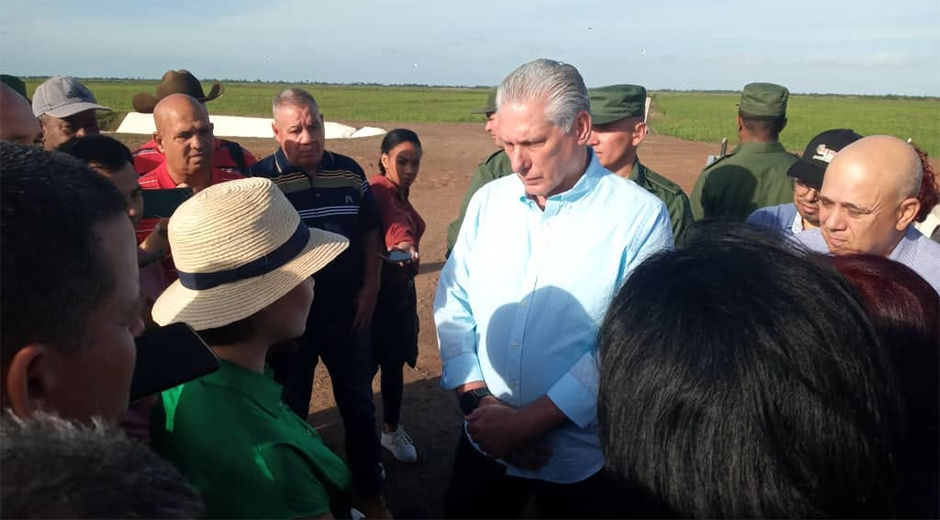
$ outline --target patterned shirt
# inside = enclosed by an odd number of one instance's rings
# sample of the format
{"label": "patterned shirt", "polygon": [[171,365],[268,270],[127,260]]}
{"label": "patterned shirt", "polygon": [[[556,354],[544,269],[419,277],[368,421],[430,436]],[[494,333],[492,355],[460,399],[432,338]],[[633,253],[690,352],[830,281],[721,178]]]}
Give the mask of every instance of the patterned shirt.
{"label": "patterned shirt", "polygon": [[361,167],[351,158],[325,150],[318,172],[309,175],[301,168],[290,163],[280,147],[274,154],[259,161],[251,169],[252,175],[270,178],[284,193],[297,210],[306,225],[341,234],[349,239],[350,245],[340,256],[315,275],[317,296],[314,300],[311,314],[350,319],[354,314],[354,300],[363,282],[363,233],[379,228],[381,223],[374,197]]}
{"label": "patterned shirt", "polygon": [[[940,294],[940,245],[926,237],[916,229],[913,225],[909,225],[905,234],[888,257],[889,258],[905,265],[917,273],[933,287]],[[799,234],[796,239],[810,250],[823,253],[829,253],[829,249],[819,229],[814,229]]]}

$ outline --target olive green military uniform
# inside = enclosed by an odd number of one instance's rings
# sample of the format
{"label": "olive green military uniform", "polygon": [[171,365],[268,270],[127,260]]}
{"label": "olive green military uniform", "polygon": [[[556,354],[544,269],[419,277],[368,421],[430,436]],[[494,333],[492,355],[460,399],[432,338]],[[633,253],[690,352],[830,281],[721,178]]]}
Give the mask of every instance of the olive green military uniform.
{"label": "olive green military uniform", "polygon": [[793,182],[787,175],[788,170],[799,158],[787,152],[779,142],[764,143],[742,143],[733,151],[706,168],[700,175],[692,192],[691,203],[695,219],[726,217],[742,220],[759,208],[793,202]]}
{"label": "olive green military uniform", "polygon": [[[787,176],[787,171],[800,158],[787,152],[778,141],[741,143],[736,149],[709,166],[699,175],[691,196],[691,206],[696,219],[711,218],[730,218],[742,221],[759,208],[793,202],[792,180]],[[752,83],[744,86],[739,107],[742,115],[770,118],[785,118],[789,92],[785,87],[767,83]]]}
{"label": "olive green military uniform", "polygon": [[[625,118],[645,118],[645,112],[647,93],[646,88],[638,85],[621,84],[589,89],[589,95],[593,125],[604,125],[616,122]],[[678,241],[693,223],[692,213],[688,197],[677,184],[645,167],[639,160],[635,159],[632,170],[628,178],[663,201],[670,216],[675,240]]]}
{"label": "olive green military uniform", "polygon": [[491,155],[479,164],[472,177],[457,218],[449,225],[447,235],[447,252],[451,251],[455,245],[467,208],[472,197],[482,186],[489,182],[513,173],[510,159],[502,149]]}
{"label": "olive green military uniform", "polygon": [[678,185],[659,174],[649,169],[637,159],[628,179],[633,181],[663,201],[670,216],[675,242],[679,243],[680,239],[691,226],[694,221],[689,199]]}
{"label": "olive green military uniform", "polygon": [[[457,217],[448,227],[447,236],[447,257],[455,245],[467,208],[472,197],[481,187],[489,182],[513,173],[510,160],[502,149],[492,154],[479,164],[472,177]],[[488,91],[486,104],[470,111],[471,114],[482,114],[488,116],[497,111],[496,102],[497,88],[493,88]]]}

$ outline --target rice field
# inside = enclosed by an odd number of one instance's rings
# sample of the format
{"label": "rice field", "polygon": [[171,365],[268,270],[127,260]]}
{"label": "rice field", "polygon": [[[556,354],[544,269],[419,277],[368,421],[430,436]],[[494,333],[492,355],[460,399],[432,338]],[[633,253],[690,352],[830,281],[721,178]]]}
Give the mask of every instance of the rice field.
{"label": "rice field", "polygon": [[[483,104],[488,91],[483,88],[266,83],[225,82],[225,96],[211,102],[210,111],[215,114],[269,117],[271,99],[280,90],[294,86],[307,89],[313,93],[327,119],[340,122],[480,122],[480,116],[469,114],[470,110]],[[831,128],[851,128],[864,135],[889,134],[905,139],[910,138],[932,156],[940,155],[940,98],[926,98],[825,95],[792,95],[788,110],[789,124],[780,137],[787,150],[800,151],[815,134]],[[692,140],[718,143],[724,137],[728,137],[730,146],[736,144],[736,106],[739,94],[729,93],[674,92],[650,92],[653,99],[649,124],[653,132]],[[101,113],[103,128],[116,128],[125,113],[132,110],[131,99],[139,92],[154,93],[157,80],[117,80],[88,79],[82,81],[93,91],[101,104],[111,107],[115,113]],[[26,78],[27,87],[31,93],[44,78]],[[207,93],[212,84],[203,83]]]}

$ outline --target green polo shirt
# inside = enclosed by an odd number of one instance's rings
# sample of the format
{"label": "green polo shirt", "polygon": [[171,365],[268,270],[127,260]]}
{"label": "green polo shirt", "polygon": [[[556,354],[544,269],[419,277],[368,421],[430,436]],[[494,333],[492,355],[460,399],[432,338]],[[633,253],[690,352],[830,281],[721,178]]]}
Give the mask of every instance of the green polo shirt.
{"label": "green polo shirt", "polygon": [[797,156],[787,152],[779,142],[764,143],[742,143],[734,151],[715,162],[701,173],[691,195],[691,205],[695,219],[712,218],[731,218],[742,221],[759,208],[793,202],[792,180],[786,175],[789,167],[798,160]]}
{"label": "green polo shirt", "polygon": [[468,206],[472,197],[481,187],[489,182],[513,173],[511,162],[504,150],[500,149],[492,154],[479,165],[471,178],[470,184],[465,194],[458,217],[449,225],[447,233],[447,252],[451,251],[455,244]]}
{"label": "green polo shirt", "polygon": [[659,174],[647,168],[637,159],[629,176],[630,179],[663,201],[670,216],[675,243],[679,243],[680,239],[691,226],[694,221],[689,199],[678,185]]}
{"label": "green polo shirt", "polygon": [[154,412],[152,424],[152,443],[155,450],[173,463],[201,493],[207,510],[207,518],[312,518],[331,512],[336,516],[349,517],[351,476],[344,462],[324,445],[318,433],[289,409],[281,400],[282,387],[267,374],[262,375],[221,359],[218,371],[165,392]]}

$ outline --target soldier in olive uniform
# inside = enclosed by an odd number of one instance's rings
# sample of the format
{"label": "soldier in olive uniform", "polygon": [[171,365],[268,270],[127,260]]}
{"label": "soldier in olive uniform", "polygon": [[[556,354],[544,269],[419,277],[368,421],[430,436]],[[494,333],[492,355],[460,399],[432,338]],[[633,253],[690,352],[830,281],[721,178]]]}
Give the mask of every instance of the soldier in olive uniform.
{"label": "soldier in olive uniform", "polygon": [[593,128],[589,144],[594,150],[601,165],[620,176],[633,181],[663,201],[670,216],[674,236],[677,243],[694,221],[688,197],[678,185],[644,166],[637,157],[637,149],[647,133],[647,126],[645,122],[645,104],[647,93],[645,87],[634,85],[613,85],[589,90]]}
{"label": "soldier in olive uniform", "polygon": [[485,127],[485,131],[490,134],[494,142],[500,149],[489,156],[479,164],[471,179],[470,184],[465,194],[458,217],[448,226],[447,237],[447,253],[448,257],[456,242],[461,225],[471,198],[482,186],[489,182],[513,173],[509,158],[502,149],[502,145],[495,136],[494,132],[496,108],[496,87],[489,92],[486,105],[473,110],[469,113],[476,114],[485,114],[487,121]]}
{"label": "soldier in olive uniform", "polygon": [[793,195],[792,181],[787,175],[787,170],[799,159],[795,155],[788,153],[778,141],[779,135],[787,123],[786,110],[789,92],[784,86],[767,83],[752,83],[745,86],[741,98],[737,117],[739,145],[735,150],[711,164],[700,175],[692,192],[691,203],[694,216],[698,220],[705,218],[729,218],[742,221],[756,209],[791,202]]}

